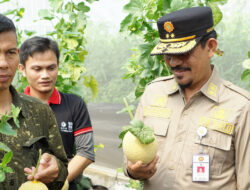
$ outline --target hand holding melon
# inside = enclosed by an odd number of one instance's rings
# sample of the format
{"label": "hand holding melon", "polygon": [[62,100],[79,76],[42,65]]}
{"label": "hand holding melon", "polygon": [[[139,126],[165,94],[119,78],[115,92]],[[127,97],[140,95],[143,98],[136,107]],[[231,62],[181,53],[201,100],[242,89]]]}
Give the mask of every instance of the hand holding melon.
{"label": "hand holding melon", "polygon": [[[24,183],[20,186],[18,190],[48,190],[47,186],[43,183],[38,181],[35,179],[31,181],[28,181]],[[34,177],[38,169],[40,163],[41,155],[41,148],[39,151],[39,156],[36,168],[33,174],[32,174]]]}
{"label": "hand holding melon", "polygon": [[119,145],[123,147],[124,154],[126,155],[127,159],[133,163],[135,163],[138,161],[142,161],[143,164],[147,164],[149,163],[155,158],[157,151],[158,146],[156,141],[155,138],[153,130],[149,127],[145,125],[142,121],[135,119],[133,119],[133,116],[129,108],[125,99],[124,100],[126,106],[132,120],[128,126],[123,126],[121,134],[120,132],[119,138],[123,140],[121,145]]}

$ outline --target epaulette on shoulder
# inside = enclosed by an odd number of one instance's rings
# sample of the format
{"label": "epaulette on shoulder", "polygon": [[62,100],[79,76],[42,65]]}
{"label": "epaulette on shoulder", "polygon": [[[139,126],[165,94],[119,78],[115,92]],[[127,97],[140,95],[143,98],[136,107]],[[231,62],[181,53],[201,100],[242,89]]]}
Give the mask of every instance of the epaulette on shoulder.
{"label": "epaulette on shoulder", "polygon": [[249,100],[250,100],[250,93],[247,91],[239,87],[228,81],[224,81],[224,85],[235,92],[245,97]]}
{"label": "epaulette on shoulder", "polygon": [[159,77],[148,83],[148,85],[156,82],[165,81],[169,80],[174,78],[174,75],[169,75],[171,76]]}

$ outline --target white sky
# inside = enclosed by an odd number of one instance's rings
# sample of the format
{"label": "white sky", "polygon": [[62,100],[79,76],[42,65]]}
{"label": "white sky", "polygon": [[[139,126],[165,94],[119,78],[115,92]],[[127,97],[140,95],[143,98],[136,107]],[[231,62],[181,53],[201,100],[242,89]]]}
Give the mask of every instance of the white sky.
{"label": "white sky", "polygon": [[[123,11],[123,6],[129,2],[129,0],[100,0],[90,4],[91,9],[88,14],[91,20],[95,23],[103,22],[104,21],[110,23],[110,28],[112,28],[118,32],[121,20],[128,14]],[[48,0],[12,0],[8,3],[0,4],[0,13],[5,12],[6,10],[15,8],[18,1],[19,7],[25,7],[24,18],[18,23],[18,27],[22,29],[36,30],[40,34],[45,34],[45,31],[50,27],[47,23],[35,22],[33,20],[39,18],[37,14],[39,9],[45,9],[49,7]],[[230,15],[238,13],[243,14],[249,14],[250,6],[250,0],[228,0],[228,3],[222,7],[224,19],[230,19]]]}

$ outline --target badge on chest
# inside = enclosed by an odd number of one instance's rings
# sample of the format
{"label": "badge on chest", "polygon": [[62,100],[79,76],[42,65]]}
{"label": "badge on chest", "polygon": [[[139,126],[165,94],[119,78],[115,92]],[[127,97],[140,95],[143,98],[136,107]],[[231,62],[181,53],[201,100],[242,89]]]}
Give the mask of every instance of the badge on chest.
{"label": "badge on chest", "polygon": [[207,129],[204,127],[199,127],[197,131],[198,137],[199,135],[200,143],[200,150],[198,154],[194,155],[193,156],[193,161],[192,166],[193,164],[192,176],[192,180],[195,182],[208,182],[209,180],[209,155],[203,153],[203,151],[201,143],[202,138],[207,135]]}
{"label": "badge on chest", "polygon": [[192,180],[195,182],[208,182],[209,180],[209,155],[203,154],[198,154],[193,156],[193,171]]}

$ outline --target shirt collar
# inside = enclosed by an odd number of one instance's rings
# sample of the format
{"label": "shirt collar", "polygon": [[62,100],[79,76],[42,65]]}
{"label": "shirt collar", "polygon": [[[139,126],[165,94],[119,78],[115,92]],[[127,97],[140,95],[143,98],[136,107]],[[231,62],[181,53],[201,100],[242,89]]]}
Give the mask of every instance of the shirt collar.
{"label": "shirt collar", "polygon": [[[53,104],[60,104],[61,102],[61,96],[58,90],[54,87],[53,93],[52,94],[48,102],[48,105]],[[24,91],[24,94],[31,96],[30,93],[30,86],[27,86]]]}
{"label": "shirt collar", "polygon": [[[208,81],[204,84],[200,90],[202,93],[204,95],[210,99],[216,102],[219,102],[219,93],[222,82],[222,81],[217,72],[214,66],[212,65],[211,64],[212,69],[212,73]],[[181,92],[179,93],[183,94],[181,89],[177,83],[176,84],[175,80],[172,80],[169,86],[170,86],[170,89],[168,89],[167,94],[170,95],[174,94],[177,92]]]}

